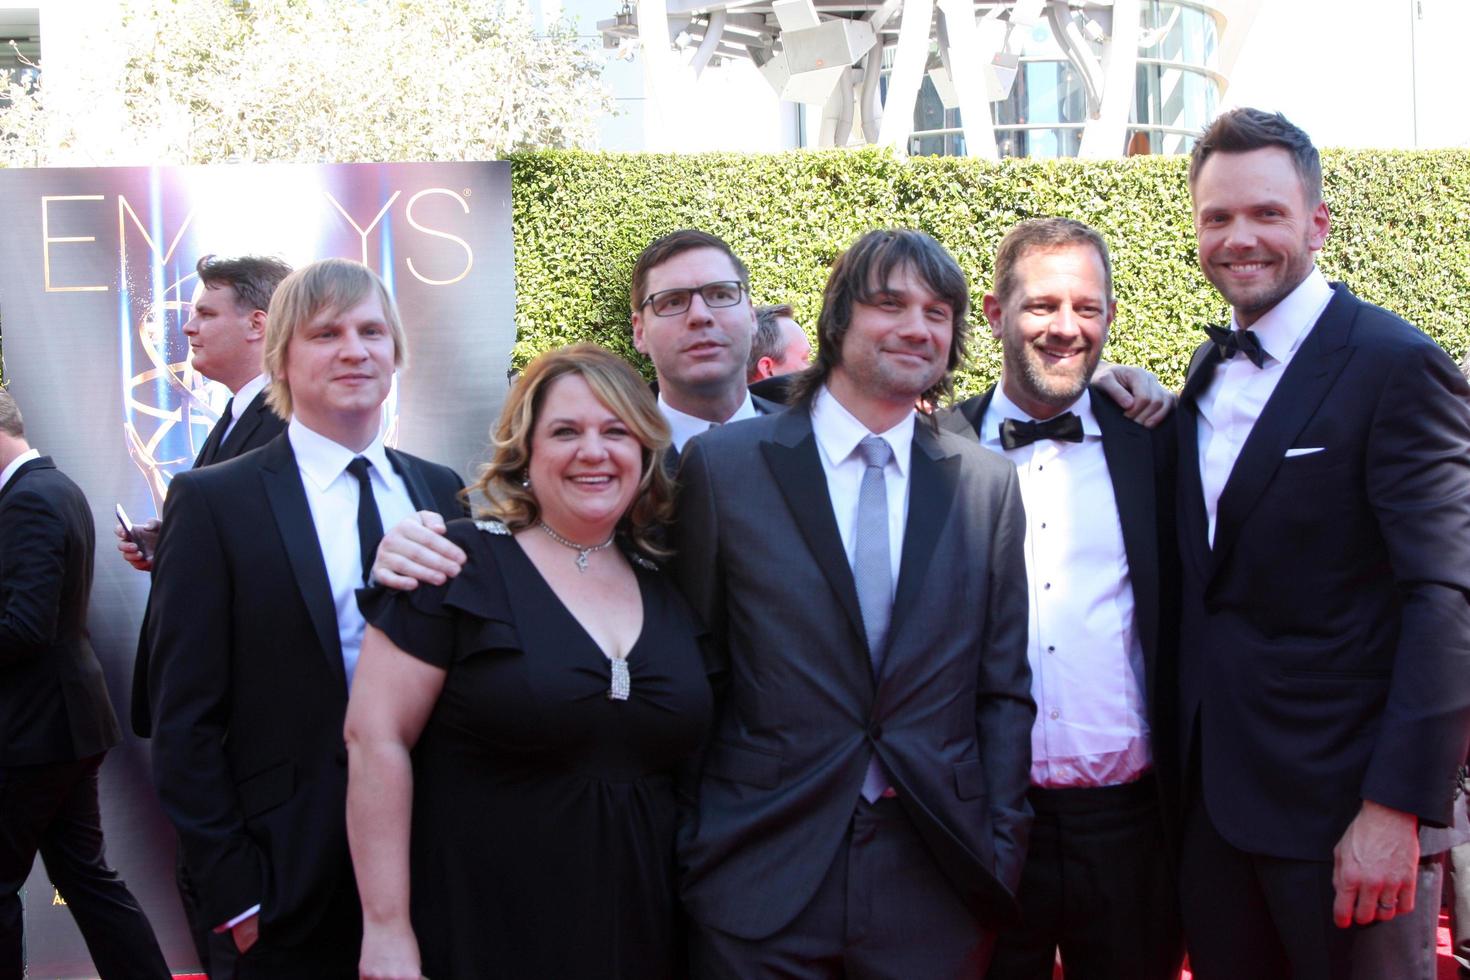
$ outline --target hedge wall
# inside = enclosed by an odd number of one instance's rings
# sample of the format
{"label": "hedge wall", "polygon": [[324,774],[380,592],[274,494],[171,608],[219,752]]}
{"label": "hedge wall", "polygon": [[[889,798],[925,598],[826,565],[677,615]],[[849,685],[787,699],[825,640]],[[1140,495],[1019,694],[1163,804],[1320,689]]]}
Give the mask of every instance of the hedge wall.
{"label": "hedge wall", "polygon": [[[804,326],[814,326],[828,264],[863,230],[886,226],[921,227],[950,249],[969,275],[976,298],[991,283],[993,250],[1006,229],[1024,217],[1072,216],[1098,227],[1112,248],[1119,308],[1106,353],[1112,360],[1145,365],[1177,387],[1204,323],[1225,322],[1229,312],[1197,268],[1183,157],[1147,157],[1099,162],[1010,160],[995,164],[960,158],[897,159],[885,152],[866,150],[684,156],[550,152],[516,156],[512,163],[518,337],[514,361],[519,366],[543,350],[581,339],[595,340],[632,356],[627,288],[635,256],[653,237],[681,227],[695,226],[724,237],[750,265],[755,303],[791,302]],[[1329,278],[1346,280],[1358,294],[1415,322],[1458,359],[1470,343],[1470,150],[1324,152],[1326,198],[1335,217],[1321,264]],[[999,345],[979,328],[959,389],[973,393],[999,374]]]}

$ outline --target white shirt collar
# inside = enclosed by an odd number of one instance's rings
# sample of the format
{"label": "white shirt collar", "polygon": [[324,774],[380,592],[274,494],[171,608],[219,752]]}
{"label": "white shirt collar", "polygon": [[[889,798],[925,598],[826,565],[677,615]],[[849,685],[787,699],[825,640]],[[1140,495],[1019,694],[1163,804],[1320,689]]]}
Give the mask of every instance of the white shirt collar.
{"label": "white shirt collar", "polygon": [[900,473],[906,475],[909,469],[916,415],[914,411],[909,411],[899,423],[885,432],[873,433],[831,394],[824,384],[813,398],[811,412],[812,427],[819,446],[831,467],[839,465],[851,456],[861,441],[870,435],[876,435],[888,442]]}
{"label": "white shirt collar", "polygon": [[231,421],[239,418],[241,414],[270,381],[269,375],[261,373],[241,387],[233,396],[231,403]]}
{"label": "white shirt collar", "polygon": [[658,406],[670,426],[673,445],[676,451],[682,452],[685,444],[695,436],[705,432],[714,424],[727,424],[751,418],[755,418],[758,414],[750,394],[746,390],[744,400],[734,413],[722,423],[716,423],[690,415],[670,406],[661,392],[658,397]]}
{"label": "white shirt collar", "polygon": [[[1034,418],[1014,404],[1005,394],[1001,384],[997,384],[989,406],[982,423],[982,441],[999,442],[1001,422],[1006,419],[1028,422],[1043,421]],[[1091,405],[1090,389],[1085,388],[1077,399],[1067,410],[1078,416],[1081,421],[1085,436],[1101,437],[1102,433]]]}
{"label": "white shirt collar", "polygon": [[4,489],[14,477],[19,468],[29,461],[39,458],[41,454],[37,449],[31,448],[19,455],[0,472],[0,490]]}
{"label": "white shirt collar", "polygon": [[[1268,355],[1279,361],[1286,361],[1298,347],[1333,295],[1331,287],[1315,263],[1310,273],[1295,289],[1253,323],[1250,329]],[[1242,329],[1232,311],[1231,329]]]}
{"label": "white shirt collar", "polygon": [[341,475],[353,458],[359,455],[366,457],[383,482],[387,481],[386,475],[392,468],[386,454],[380,433],[369,446],[358,453],[314,431],[293,416],[288,424],[288,436],[300,470],[320,490],[324,490]]}

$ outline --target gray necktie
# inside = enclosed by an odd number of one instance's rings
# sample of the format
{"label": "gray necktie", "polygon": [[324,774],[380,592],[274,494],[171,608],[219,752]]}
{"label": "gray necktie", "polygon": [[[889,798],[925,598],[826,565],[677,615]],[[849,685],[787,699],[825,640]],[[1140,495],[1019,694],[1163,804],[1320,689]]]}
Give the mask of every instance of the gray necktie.
{"label": "gray necktie", "polygon": [[[870,435],[861,441],[857,449],[866,464],[859,491],[853,564],[853,574],[875,679],[879,676],[891,613],[892,599],[892,576],[889,546],[889,517],[884,470],[892,455],[892,449],[884,439]],[[869,763],[862,790],[863,797],[870,803],[881,797],[890,784],[875,755]]]}

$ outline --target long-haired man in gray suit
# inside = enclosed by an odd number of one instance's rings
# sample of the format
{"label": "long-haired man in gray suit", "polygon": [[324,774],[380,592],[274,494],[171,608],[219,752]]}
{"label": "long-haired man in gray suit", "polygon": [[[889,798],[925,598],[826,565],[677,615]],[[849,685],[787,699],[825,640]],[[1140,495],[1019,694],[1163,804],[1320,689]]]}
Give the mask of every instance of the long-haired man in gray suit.
{"label": "long-haired man in gray suit", "polygon": [[690,441],[683,454],[676,576],[712,634],[711,656],[722,669],[717,720],[681,839],[684,902],[693,920],[694,973],[699,977],[979,976],[989,956],[995,928],[1010,921],[1029,819],[1025,801],[1034,705],[1029,689],[1023,514],[1014,466],[915,413],[916,399],[943,396],[966,344],[969,289],[950,254],[922,232],[901,230],[865,234],[834,265],[825,291],[816,362],[796,382],[790,411],[711,431]]}

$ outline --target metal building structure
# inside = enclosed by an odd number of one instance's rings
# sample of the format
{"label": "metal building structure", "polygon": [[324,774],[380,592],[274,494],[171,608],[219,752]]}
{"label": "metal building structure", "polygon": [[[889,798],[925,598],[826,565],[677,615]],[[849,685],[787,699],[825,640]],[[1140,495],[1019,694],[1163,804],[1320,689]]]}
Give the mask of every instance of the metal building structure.
{"label": "metal building structure", "polygon": [[810,145],[835,146],[863,143],[893,146],[898,152],[958,153],[994,159],[1003,155],[1114,157],[1129,152],[1181,152],[1214,113],[1225,83],[1214,65],[1226,14],[1215,0],[626,0],[614,18],[597,23],[607,46],[641,54],[650,109],[670,121],[694,111],[693,82],[706,67],[728,58],[749,58],[782,100],[807,105]]}

